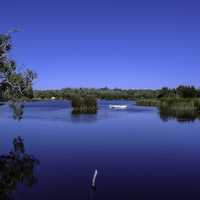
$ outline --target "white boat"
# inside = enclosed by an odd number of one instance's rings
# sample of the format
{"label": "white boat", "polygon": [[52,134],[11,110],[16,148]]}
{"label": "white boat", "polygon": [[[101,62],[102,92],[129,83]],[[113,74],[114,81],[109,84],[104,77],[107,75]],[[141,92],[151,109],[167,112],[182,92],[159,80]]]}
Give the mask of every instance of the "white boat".
{"label": "white boat", "polygon": [[129,107],[126,105],[109,105],[109,108],[112,109],[127,109]]}

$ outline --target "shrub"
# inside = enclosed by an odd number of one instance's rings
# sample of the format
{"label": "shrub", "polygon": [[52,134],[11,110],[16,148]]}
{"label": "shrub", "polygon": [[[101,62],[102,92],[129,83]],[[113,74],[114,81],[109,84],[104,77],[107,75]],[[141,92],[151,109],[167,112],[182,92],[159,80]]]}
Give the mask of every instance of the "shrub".
{"label": "shrub", "polygon": [[78,95],[74,95],[71,100],[72,100],[72,106],[73,108],[80,107],[83,105],[83,101],[82,97]]}
{"label": "shrub", "polygon": [[83,113],[88,114],[86,113],[91,114],[95,114],[97,111],[97,101],[95,97],[90,95],[85,95],[87,96],[82,97],[78,95],[76,95],[72,97],[72,105],[73,109],[72,113],[75,114],[79,114]]}
{"label": "shrub", "polygon": [[95,97],[90,95],[88,95],[84,97],[84,105],[87,107],[97,107],[97,101]]}
{"label": "shrub", "polygon": [[180,86],[176,89],[177,93],[180,97],[187,98],[193,98],[197,96],[198,94],[198,92],[194,86],[181,86],[183,85]]}

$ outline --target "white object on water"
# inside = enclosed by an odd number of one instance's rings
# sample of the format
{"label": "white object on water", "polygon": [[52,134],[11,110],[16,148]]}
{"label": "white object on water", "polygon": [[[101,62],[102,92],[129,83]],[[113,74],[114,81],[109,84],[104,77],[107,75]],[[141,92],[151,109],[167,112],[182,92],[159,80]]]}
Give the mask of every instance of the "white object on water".
{"label": "white object on water", "polygon": [[92,187],[94,187],[95,189],[96,185],[96,178],[98,173],[97,170],[95,170],[92,181]]}
{"label": "white object on water", "polygon": [[126,105],[109,105],[109,108],[112,109],[127,109],[129,107]]}
{"label": "white object on water", "polygon": [[57,98],[55,97],[51,97],[51,100],[55,100]]}

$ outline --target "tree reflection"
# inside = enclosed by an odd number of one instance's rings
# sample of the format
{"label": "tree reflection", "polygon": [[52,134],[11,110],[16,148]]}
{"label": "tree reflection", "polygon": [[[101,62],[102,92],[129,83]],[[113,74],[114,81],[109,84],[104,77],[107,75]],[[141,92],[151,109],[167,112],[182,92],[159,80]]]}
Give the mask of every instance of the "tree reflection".
{"label": "tree reflection", "polygon": [[25,150],[23,139],[20,137],[18,137],[13,140],[13,149],[11,149],[10,153],[3,155],[0,156],[0,199],[3,200],[9,200],[13,199],[13,194],[18,184],[23,184],[23,185],[31,187],[32,186],[37,182],[37,178],[35,177],[34,172],[35,167],[39,164],[39,161],[33,157],[33,156],[26,153]]}
{"label": "tree reflection", "polygon": [[160,107],[159,111],[160,117],[163,121],[170,121],[168,120],[174,119],[178,121],[179,122],[194,122],[196,120],[200,120],[200,114],[199,112],[195,112],[190,110],[171,109],[170,108]]}
{"label": "tree reflection", "polygon": [[22,102],[10,102],[10,104],[9,104],[12,111],[13,116],[13,120],[14,119],[18,121],[20,121],[23,117],[24,112],[23,109],[24,111],[24,106]]}

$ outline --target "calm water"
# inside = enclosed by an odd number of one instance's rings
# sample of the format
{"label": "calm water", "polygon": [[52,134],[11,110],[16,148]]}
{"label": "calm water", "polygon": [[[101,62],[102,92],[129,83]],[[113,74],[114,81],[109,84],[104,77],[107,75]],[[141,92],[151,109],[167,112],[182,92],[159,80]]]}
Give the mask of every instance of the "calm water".
{"label": "calm water", "polygon": [[[35,102],[25,104],[23,119],[19,121],[12,118],[12,112],[8,106],[0,106],[0,128],[1,132],[0,137],[0,154],[8,154],[12,148],[13,139],[17,136],[21,136],[24,140],[25,149],[27,153],[32,155],[40,161],[40,164],[34,167],[34,176],[38,180],[33,184],[29,186],[19,183],[16,187],[12,189],[15,200],[87,200],[147,200],[151,199],[158,200],[186,199],[196,200],[200,200],[200,121],[181,123],[175,120],[170,120],[166,122],[160,119],[159,113],[155,108],[143,107],[138,107],[131,102],[123,101],[119,101],[116,103],[129,104],[129,110],[117,111],[108,109],[109,101],[103,101],[99,102],[100,109],[97,115],[91,115],[72,116],[69,102],[59,101],[53,101],[51,102]],[[91,184],[93,173],[96,168],[98,171],[96,192],[91,189]],[[6,192],[6,189],[2,190],[2,185],[0,179],[0,192]]]}

